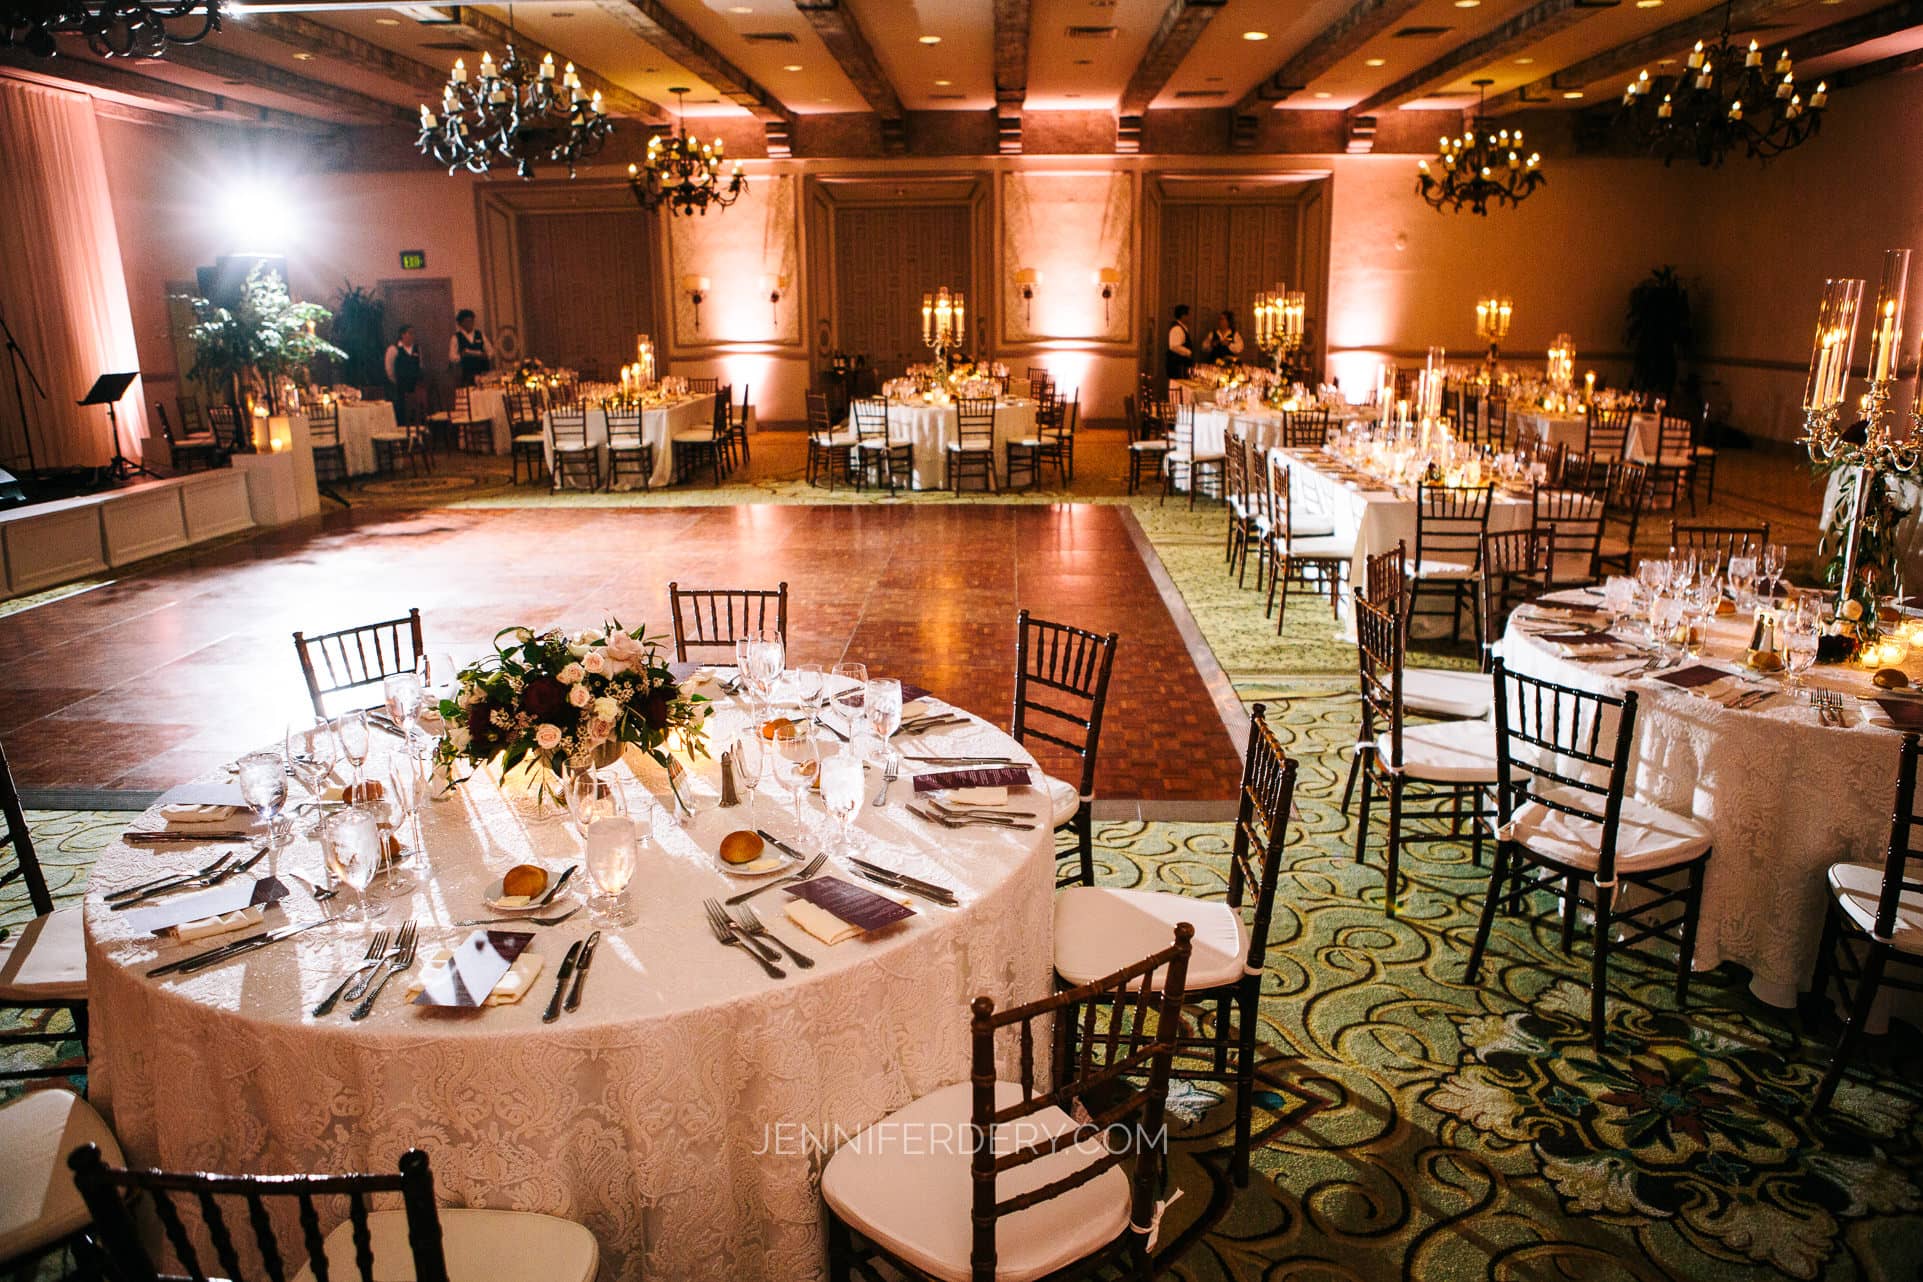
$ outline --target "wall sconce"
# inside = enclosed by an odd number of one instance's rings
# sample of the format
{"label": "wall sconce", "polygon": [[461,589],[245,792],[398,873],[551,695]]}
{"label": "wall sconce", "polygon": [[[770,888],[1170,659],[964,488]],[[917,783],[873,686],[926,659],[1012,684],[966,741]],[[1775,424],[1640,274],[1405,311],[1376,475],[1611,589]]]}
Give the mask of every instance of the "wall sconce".
{"label": "wall sconce", "polygon": [[1025,307],[1025,321],[1032,326],[1032,301],[1036,287],[1042,283],[1043,278],[1040,271],[1030,268],[1021,268],[1014,273],[1014,281],[1020,288]]}
{"label": "wall sconce", "polygon": [[1110,316],[1110,301],[1120,280],[1119,270],[1112,267],[1104,267],[1094,272],[1094,281],[1100,288],[1101,296],[1104,302],[1104,330],[1108,327]]}
{"label": "wall sconce", "polygon": [[763,275],[760,279],[761,287],[767,294],[771,309],[771,316],[775,315],[781,298],[790,283],[788,275]]}
{"label": "wall sconce", "polygon": [[696,332],[700,333],[699,309],[710,286],[710,279],[704,276],[692,275],[684,275],[681,279],[682,288],[689,296],[694,309],[694,327]]}

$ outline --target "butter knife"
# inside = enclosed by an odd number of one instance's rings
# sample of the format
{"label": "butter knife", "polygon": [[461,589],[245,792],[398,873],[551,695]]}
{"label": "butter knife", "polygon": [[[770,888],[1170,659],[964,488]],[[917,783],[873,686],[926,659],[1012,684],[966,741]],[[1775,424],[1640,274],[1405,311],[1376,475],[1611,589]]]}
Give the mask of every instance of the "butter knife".
{"label": "butter knife", "polygon": [[556,985],[550,1001],[542,1017],[544,1023],[554,1022],[559,1016],[567,983],[583,947],[583,941],[577,939],[570,947],[558,971]]}
{"label": "butter knife", "polygon": [[576,963],[573,984],[563,1005],[563,1009],[571,1013],[579,1008],[584,982],[592,961],[596,947],[600,938],[600,932],[596,929],[587,938]]}
{"label": "butter knife", "polygon": [[757,828],[756,833],[772,845],[792,858],[800,860],[805,858],[798,850],[788,843],[765,830]]}
{"label": "butter knife", "polygon": [[122,841],[127,844],[140,845],[163,844],[205,844],[228,843],[248,840],[258,835],[252,831],[228,830],[192,833],[153,830],[149,831],[130,830],[122,834]]}

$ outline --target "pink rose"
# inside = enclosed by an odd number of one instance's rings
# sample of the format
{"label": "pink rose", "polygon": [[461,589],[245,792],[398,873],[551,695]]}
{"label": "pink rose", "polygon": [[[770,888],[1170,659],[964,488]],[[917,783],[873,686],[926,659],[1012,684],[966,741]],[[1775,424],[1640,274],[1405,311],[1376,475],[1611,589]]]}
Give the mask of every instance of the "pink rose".
{"label": "pink rose", "polygon": [[605,740],[611,735],[613,728],[613,723],[608,720],[596,717],[591,719],[588,724],[588,733],[591,740],[598,743]]}
{"label": "pink rose", "polygon": [[602,652],[597,651],[590,653],[583,659],[582,663],[587,673],[596,674],[603,674],[607,669],[607,662]]}
{"label": "pink rose", "polygon": [[576,684],[570,688],[568,698],[569,703],[576,708],[583,708],[593,702],[593,697],[587,686]]}
{"label": "pink rose", "polygon": [[544,751],[551,751],[559,745],[562,737],[561,729],[551,723],[542,723],[535,732],[535,740],[538,747]]}
{"label": "pink rose", "polygon": [[585,671],[581,663],[568,663],[557,675],[557,679],[564,684],[571,685],[578,683],[584,678]]}
{"label": "pink rose", "polygon": [[625,666],[634,666],[642,663],[646,656],[646,647],[626,632],[617,631],[610,634],[607,642],[606,653],[609,658]]}

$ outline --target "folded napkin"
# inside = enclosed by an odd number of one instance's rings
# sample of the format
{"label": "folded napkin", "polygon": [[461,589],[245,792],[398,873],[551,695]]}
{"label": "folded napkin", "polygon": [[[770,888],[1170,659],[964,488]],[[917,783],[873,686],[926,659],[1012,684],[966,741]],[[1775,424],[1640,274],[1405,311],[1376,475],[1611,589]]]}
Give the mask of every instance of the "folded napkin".
{"label": "folded napkin", "polygon": [[1578,606],[1550,605],[1539,603],[1532,603],[1527,607],[1531,616],[1546,621],[1568,623],[1587,623],[1605,616],[1606,612],[1598,609]]}
{"label": "folded napkin", "polygon": [[1007,787],[968,787],[948,790],[944,799],[949,803],[966,807],[1002,807],[1008,804],[1009,791]]}
{"label": "folded napkin", "polygon": [[[1032,778],[1026,767],[988,767],[983,768],[946,771],[916,775],[913,788],[917,793],[947,790],[999,790],[1002,794],[1000,801],[1005,803],[1007,787],[1030,784]],[[991,804],[977,801],[973,804]]]}
{"label": "folded napkin", "polygon": [[244,908],[183,923],[173,928],[171,933],[175,939],[182,942],[212,937],[258,926],[263,923],[267,905],[255,904]]}
{"label": "folded napkin", "polygon": [[[794,924],[824,944],[831,946],[868,933],[860,927],[847,922],[822,907],[801,899],[793,899],[786,906],[786,914]],[[906,907],[912,907],[910,898],[903,897],[895,901]]]}
{"label": "folded napkin", "polygon": [[252,813],[234,805],[179,803],[162,806],[159,814],[170,831],[191,831],[199,829],[232,829],[244,814],[248,823],[252,823]]}
{"label": "folded napkin", "polygon": [[[522,951],[492,989],[484,1005],[497,1006],[516,1003],[528,994],[543,968],[543,956],[530,949]],[[452,956],[453,949],[441,946],[431,954],[421,972],[412,978],[405,996],[409,1002],[423,991],[430,978],[437,978],[446,968]]]}
{"label": "folded napkin", "polygon": [[1559,642],[1555,644],[1556,651],[1563,657],[1572,658],[1587,658],[1596,656],[1618,654],[1622,644],[1613,640],[1587,640],[1580,642]]}

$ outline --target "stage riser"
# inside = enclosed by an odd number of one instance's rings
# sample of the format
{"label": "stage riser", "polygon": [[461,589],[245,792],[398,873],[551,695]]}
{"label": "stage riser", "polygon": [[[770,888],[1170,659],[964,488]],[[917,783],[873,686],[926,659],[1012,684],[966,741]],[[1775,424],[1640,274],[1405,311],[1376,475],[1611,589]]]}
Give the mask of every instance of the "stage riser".
{"label": "stage riser", "polygon": [[12,597],[36,591],[253,527],[246,474],[225,469],[151,482],[123,489],[0,512],[1,596]]}

